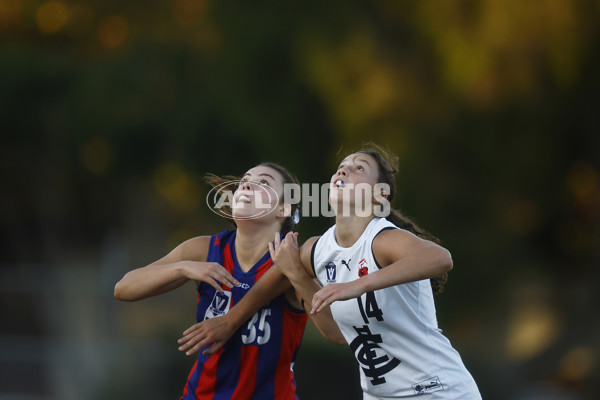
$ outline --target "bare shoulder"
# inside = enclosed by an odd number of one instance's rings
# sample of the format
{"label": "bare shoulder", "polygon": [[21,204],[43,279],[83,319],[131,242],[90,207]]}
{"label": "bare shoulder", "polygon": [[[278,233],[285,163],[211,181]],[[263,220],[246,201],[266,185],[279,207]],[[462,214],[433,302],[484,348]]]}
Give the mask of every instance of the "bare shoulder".
{"label": "bare shoulder", "polygon": [[310,263],[310,258],[312,251],[313,248],[316,242],[320,237],[321,236],[313,236],[305,241],[300,248],[300,256],[302,260],[303,264],[305,262],[305,258],[307,258]]}

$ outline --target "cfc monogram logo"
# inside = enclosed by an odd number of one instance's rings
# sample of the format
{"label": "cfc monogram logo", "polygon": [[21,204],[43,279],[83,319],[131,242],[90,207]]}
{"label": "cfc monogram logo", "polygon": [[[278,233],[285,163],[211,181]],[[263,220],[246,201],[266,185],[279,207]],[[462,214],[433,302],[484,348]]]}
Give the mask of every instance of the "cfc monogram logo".
{"label": "cfc monogram logo", "polygon": [[354,353],[357,360],[360,364],[365,376],[371,379],[371,384],[376,385],[382,384],[387,381],[383,376],[401,363],[401,361],[395,358],[391,358],[382,352],[378,344],[383,342],[380,334],[372,334],[368,325],[365,325],[361,328],[353,327],[359,335],[349,344]]}

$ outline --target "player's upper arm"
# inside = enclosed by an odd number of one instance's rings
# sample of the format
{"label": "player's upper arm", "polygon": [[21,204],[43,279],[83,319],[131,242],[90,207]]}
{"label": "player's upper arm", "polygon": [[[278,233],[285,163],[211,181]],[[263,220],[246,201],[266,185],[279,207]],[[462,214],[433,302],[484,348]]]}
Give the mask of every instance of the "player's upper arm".
{"label": "player's upper arm", "polygon": [[181,261],[190,261],[205,262],[207,259],[208,251],[210,244],[211,236],[199,236],[187,240],[180,244],[164,257],[154,262],[155,265],[175,263]]}
{"label": "player's upper arm", "polygon": [[372,243],[373,254],[377,263],[383,268],[399,260],[412,252],[421,250],[427,247],[448,253],[444,248],[428,240],[422,239],[410,232],[402,229],[386,229],[378,234],[374,239]]}
{"label": "player's upper arm", "polygon": [[315,278],[314,268],[313,263],[312,257],[313,249],[316,244],[316,242],[321,236],[315,236],[306,240],[304,244],[300,247],[300,258],[303,265],[307,271],[309,275],[313,278]]}

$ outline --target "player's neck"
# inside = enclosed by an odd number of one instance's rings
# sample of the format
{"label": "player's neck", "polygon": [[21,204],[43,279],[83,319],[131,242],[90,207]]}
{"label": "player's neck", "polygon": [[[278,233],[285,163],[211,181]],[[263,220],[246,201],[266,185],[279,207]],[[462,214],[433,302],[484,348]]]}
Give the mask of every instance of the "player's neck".
{"label": "player's neck", "polygon": [[374,218],[372,215],[365,217],[361,217],[354,215],[352,216],[336,216],[336,220],[335,237],[338,244],[342,247],[351,247],[360,237],[369,223]]}
{"label": "player's neck", "polygon": [[268,250],[268,243],[273,241],[275,235],[279,229],[279,225],[268,226],[255,224],[245,221],[242,223],[238,223],[235,242],[235,249],[238,263],[240,267],[244,272],[248,272],[263,256]]}

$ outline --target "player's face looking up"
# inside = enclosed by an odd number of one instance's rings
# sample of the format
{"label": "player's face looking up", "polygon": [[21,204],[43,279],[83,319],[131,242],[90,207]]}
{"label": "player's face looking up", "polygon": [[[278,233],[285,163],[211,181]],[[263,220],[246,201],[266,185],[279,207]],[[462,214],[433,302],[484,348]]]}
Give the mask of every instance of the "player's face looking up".
{"label": "player's face looking up", "polygon": [[239,186],[236,190],[233,196],[233,202],[232,213],[234,218],[243,219],[263,218],[268,216],[275,218],[288,212],[289,206],[282,204],[283,186],[283,179],[281,175],[272,168],[260,165],[249,170],[243,175]]}
{"label": "player's face looking up", "polygon": [[[336,213],[342,209],[339,207],[345,204],[352,210],[358,201],[362,204],[377,204],[379,196],[375,196],[374,187],[378,182],[378,166],[376,161],[372,156],[362,153],[354,153],[345,158],[339,165],[337,170],[330,179],[330,194],[329,201],[333,208],[337,210]],[[364,190],[365,188],[370,190]]]}
{"label": "player's face looking up", "polygon": [[361,153],[356,153],[348,156],[340,163],[336,172],[332,177],[331,183],[334,183],[341,179],[343,182],[345,176],[347,182],[356,184],[361,183],[368,183],[374,185],[377,181],[378,170],[376,161],[372,156]]}

